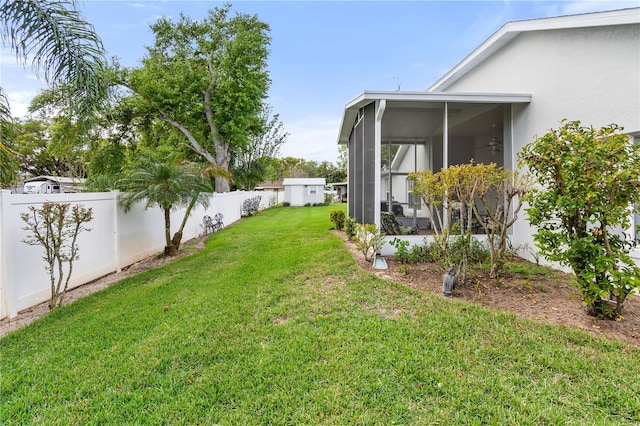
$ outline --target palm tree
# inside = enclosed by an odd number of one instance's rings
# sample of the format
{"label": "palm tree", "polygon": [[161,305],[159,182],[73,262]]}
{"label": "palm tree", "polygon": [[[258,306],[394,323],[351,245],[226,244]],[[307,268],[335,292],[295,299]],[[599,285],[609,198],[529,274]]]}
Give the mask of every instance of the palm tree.
{"label": "palm tree", "polygon": [[[141,153],[129,170],[126,177],[120,181],[119,185],[128,192],[124,193],[120,201],[127,212],[136,202],[146,201],[146,207],[159,206],[164,213],[166,247],[164,251],[166,255],[175,255],[179,247],[183,229],[192,207],[197,204],[207,206],[209,194],[212,190],[210,183],[200,172],[200,170],[194,163],[184,162],[176,155],[163,156],[161,153],[146,151]],[[189,206],[180,228],[172,240],[171,235],[171,211],[180,206]]]}

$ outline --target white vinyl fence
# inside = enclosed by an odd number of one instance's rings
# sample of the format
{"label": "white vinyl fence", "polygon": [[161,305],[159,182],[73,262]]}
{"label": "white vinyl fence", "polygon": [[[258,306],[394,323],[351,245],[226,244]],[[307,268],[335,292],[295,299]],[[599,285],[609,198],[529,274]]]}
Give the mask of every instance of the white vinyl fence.
{"label": "white vinyl fence", "polygon": [[[0,319],[7,317],[12,318],[20,311],[49,300],[51,294],[49,276],[45,268],[44,251],[41,246],[32,246],[22,242],[28,235],[28,231],[21,229],[26,225],[20,217],[20,213],[27,213],[30,206],[40,208],[44,202],[68,203],[93,209],[93,220],[85,225],[92,230],[83,232],[78,236],[79,260],[74,262],[72,275],[69,284],[69,290],[113,272],[119,272],[123,268],[164,250],[164,218],[162,210],[157,207],[145,209],[143,203],[139,203],[126,213],[118,203],[119,192],[43,194],[12,194],[7,190],[0,190]],[[282,202],[277,196],[283,197],[282,193],[238,191],[211,195],[208,209],[199,206],[193,209],[183,232],[183,242],[204,234],[203,217],[222,213],[224,226],[228,226],[241,218],[243,201],[254,196],[261,196],[260,210]],[[172,235],[178,228],[184,215],[185,207],[172,212]]]}

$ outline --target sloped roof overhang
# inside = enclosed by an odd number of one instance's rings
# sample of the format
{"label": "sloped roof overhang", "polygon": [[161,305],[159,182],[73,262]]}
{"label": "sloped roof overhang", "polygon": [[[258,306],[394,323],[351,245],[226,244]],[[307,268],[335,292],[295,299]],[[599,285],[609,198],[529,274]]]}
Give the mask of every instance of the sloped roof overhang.
{"label": "sloped roof overhang", "polygon": [[564,16],[507,22],[479,46],[426,90],[431,93],[443,91],[474,68],[510,42],[524,32],[579,28],[592,28],[606,26],[636,24],[640,23],[640,7],[609,11],[588,13]]}
{"label": "sloped roof overhang", "polygon": [[417,108],[426,107],[431,103],[440,104],[445,102],[466,103],[502,104],[523,103],[530,103],[532,95],[528,94],[469,93],[451,93],[437,92],[433,93],[423,92],[377,91],[365,91],[351,101],[346,104],[340,127],[338,138],[338,144],[347,144],[354,123],[356,119],[359,109],[373,102],[385,100],[387,110],[397,105],[405,107],[411,105]]}

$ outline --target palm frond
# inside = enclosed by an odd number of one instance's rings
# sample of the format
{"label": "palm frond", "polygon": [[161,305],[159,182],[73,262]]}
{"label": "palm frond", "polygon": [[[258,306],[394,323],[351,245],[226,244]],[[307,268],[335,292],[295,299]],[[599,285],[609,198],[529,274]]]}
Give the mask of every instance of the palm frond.
{"label": "palm frond", "polygon": [[44,71],[45,80],[49,83],[67,85],[72,89],[69,100],[79,113],[87,113],[93,110],[106,95],[107,88],[102,76],[106,67],[105,54],[102,42],[91,24],[85,21],[79,11],[75,10],[73,1],[65,0],[4,0],[0,7],[0,19],[3,29],[2,38],[15,52],[18,61],[26,64],[30,57],[33,69],[37,73]]}
{"label": "palm frond", "polygon": [[7,154],[15,154],[7,147],[9,140],[9,135],[11,132],[13,124],[13,119],[11,115],[9,104],[5,91],[0,87],[0,150]]}
{"label": "palm frond", "polygon": [[10,148],[11,140],[11,134],[14,129],[13,127],[14,123],[11,115],[8,101],[4,90],[0,87],[0,188],[4,188],[9,186],[14,183],[17,177],[18,168],[17,153]]}

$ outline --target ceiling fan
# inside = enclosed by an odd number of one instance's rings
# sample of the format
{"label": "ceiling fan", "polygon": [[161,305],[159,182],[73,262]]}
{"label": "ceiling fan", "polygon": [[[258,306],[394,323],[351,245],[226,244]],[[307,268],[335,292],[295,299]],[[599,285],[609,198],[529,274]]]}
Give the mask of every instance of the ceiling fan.
{"label": "ceiling fan", "polygon": [[489,141],[487,145],[486,145],[481,148],[489,148],[492,155],[497,153],[501,151],[502,143],[498,138],[497,136],[496,129],[496,124],[492,124],[494,134],[493,138]]}

